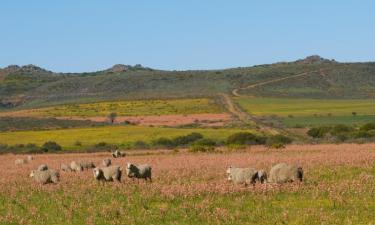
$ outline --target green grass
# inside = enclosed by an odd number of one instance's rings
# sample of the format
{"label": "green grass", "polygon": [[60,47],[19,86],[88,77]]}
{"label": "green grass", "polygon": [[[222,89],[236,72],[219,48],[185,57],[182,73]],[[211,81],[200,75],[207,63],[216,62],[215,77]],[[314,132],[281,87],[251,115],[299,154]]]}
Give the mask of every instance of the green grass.
{"label": "green grass", "polygon": [[303,117],[283,118],[283,123],[288,127],[294,127],[299,125],[306,126],[317,126],[330,125],[341,124],[350,125],[359,124],[363,124],[375,121],[375,115],[361,115],[357,116],[324,116],[312,117],[314,116],[307,117]]}
{"label": "green grass", "polygon": [[353,112],[357,112],[358,115],[375,115],[375,100],[329,100],[307,99],[299,99],[277,98],[252,98],[240,97],[235,100],[246,110],[251,114],[263,116],[264,115],[275,115],[283,117],[287,117],[288,115],[299,116],[313,116],[314,114],[323,115],[330,113],[334,116],[349,116]]}
{"label": "green grass", "polygon": [[6,132],[0,132],[0,143],[9,145],[33,143],[39,145],[40,145],[47,141],[55,141],[66,149],[74,149],[78,148],[74,143],[79,140],[82,144],[80,148],[90,146],[102,142],[106,142],[112,144],[125,145],[139,141],[150,142],[150,141],[160,137],[172,138],[177,136],[184,135],[194,132],[200,133],[206,137],[221,140],[225,139],[231,134],[244,130],[236,129],[227,129],[223,128],[217,129],[194,128],[188,129],[151,127],[133,126],[105,126],[107,127],[85,128],[63,129],[59,130],[43,131],[28,131]]}
{"label": "green grass", "polygon": [[[71,116],[82,117],[89,117],[106,116],[114,111],[119,116],[149,116],[154,115],[189,114],[218,113],[223,112],[218,105],[217,105],[211,100],[202,98],[204,99],[185,99],[163,100],[148,100],[126,101],[118,101],[104,102],[81,104],[70,104],[58,106],[34,109],[18,112],[30,116],[57,117],[67,117]],[[6,114],[12,115],[12,112],[7,112]]]}
{"label": "green grass", "polygon": [[[238,104],[249,113],[258,116],[268,116],[275,115],[283,118],[284,124],[288,126],[303,125],[314,125],[337,124],[359,124],[374,121],[375,117],[375,100],[332,100],[310,99],[271,98],[260,98],[240,97],[235,99]],[[356,112],[358,116],[353,116],[351,112]]]}

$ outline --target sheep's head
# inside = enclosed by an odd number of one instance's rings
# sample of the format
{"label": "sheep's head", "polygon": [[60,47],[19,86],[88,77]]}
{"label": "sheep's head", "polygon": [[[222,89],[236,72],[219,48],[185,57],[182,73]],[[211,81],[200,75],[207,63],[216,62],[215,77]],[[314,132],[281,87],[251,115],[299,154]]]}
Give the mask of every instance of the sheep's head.
{"label": "sheep's head", "polygon": [[302,167],[298,167],[297,169],[296,178],[299,179],[297,180],[302,182],[303,180],[303,171]]}
{"label": "sheep's head", "polygon": [[103,175],[103,171],[99,168],[94,168],[93,170],[94,178],[99,179],[101,179]]}
{"label": "sheep's head", "polygon": [[35,175],[35,170],[32,170],[29,176],[32,177],[36,176]]}
{"label": "sheep's head", "polygon": [[232,181],[232,176],[233,175],[229,174],[227,179],[228,181]]}
{"label": "sheep's head", "polygon": [[127,163],[126,172],[128,177],[135,177],[137,172],[138,172],[138,168],[133,164],[131,163]]}
{"label": "sheep's head", "polygon": [[231,172],[232,166],[229,166],[226,171],[227,174],[230,174]]}
{"label": "sheep's head", "polygon": [[267,181],[267,174],[264,170],[261,170],[257,171],[256,179],[260,181],[261,183],[265,183],[263,182]]}

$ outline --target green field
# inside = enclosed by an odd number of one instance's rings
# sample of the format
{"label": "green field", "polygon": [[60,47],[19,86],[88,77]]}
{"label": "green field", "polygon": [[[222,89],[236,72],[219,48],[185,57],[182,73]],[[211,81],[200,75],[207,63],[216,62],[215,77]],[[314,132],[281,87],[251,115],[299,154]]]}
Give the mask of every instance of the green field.
{"label": "green field", "polygon": [[196,128],[186,129],[153,127],[131,126],[106,126],[108,127],[85,128],[66,129],[46,131],[28,131],[6,132],[0,132],[0,143],[9,145],[33,143],[39,145],[40,145],[47,141],[54,141],[61,145],[65,149],[76,149],[75,143],[78,141],[82,143],[82,147],[89,146],[102,142],[106,142],[112,144],[124,145],[140,141],[148,142],[160,137],[172,138],[177,136],[184,135],[194,132],[198,132],[208,138],[222,140],[234,133],[241,131],[240,129],[212,129]]}
{"label": "green field", "polygon": [[[357,124],[375,121],[375,100],[338,100],[304,99],[272,98],[260,98],[240,97],[234,99],[238,104],[249,113],[258,116],[270,116],[275,115],[284,119],[284,124],[288,126],[301,125],[313,125],[336,124]],[[356,116],[351,115],[355,112]]]}
{"label": "green field", "polygon": [[114,111],[119,116],[147,116],[154,115],[191,114],[214,113],[219,113],[223,111],[211,99],[177,99],[173,100],[148,100],[126,101],[118,101],[104,102],[81,104],[72,104],[50,107],[19,111],[17,112],[6,112],[1,114],[10,116],[16,114],[31,116],[48,117],[67,117],[71,116],[82,117],[91,117],[106,116]]}

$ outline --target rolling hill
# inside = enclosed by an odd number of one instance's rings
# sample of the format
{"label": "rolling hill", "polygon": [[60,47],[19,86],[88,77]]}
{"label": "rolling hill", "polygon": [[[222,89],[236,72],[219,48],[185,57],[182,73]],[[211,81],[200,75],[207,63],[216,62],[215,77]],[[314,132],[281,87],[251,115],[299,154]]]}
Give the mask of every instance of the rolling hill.
{"label": "rolling hill", "polygon": [[187,71],[165,71],[146,68],[139,65],[134,66],[118,65],[106,70],[87,73],[55,73],[33,65],[21,66],[9,66],[0,70],[0,109],[35,107],[68,103],[77,103],[124,99],[153,99],[213,97],[221,93],[232,94],[235,89],[235,94],[241,96],[283,97],[336,99],[365,98],[375,98],[375,63],[341,63],[316,56],[311,56],[301,60],[256,66],[217,70]]}

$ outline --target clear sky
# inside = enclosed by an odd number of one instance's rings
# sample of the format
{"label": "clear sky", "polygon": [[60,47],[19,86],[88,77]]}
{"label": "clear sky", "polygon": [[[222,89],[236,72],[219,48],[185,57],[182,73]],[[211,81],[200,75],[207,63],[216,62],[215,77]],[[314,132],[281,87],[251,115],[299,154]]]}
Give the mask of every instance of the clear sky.
{"label": "clear sky", "polygon": [[159,69],[179,70],[192,69],[208,69],[244,66],[292,60],[315,54],[328,58],[334,58],[340,61],[375,61],[375,1],[370,0],[187,0],[47,0],[0,0],[0,68],[12,64],[34,64],[58,72],[72,72],[93,71],[106,68],[118,63],[127,64],[139,64]]}

